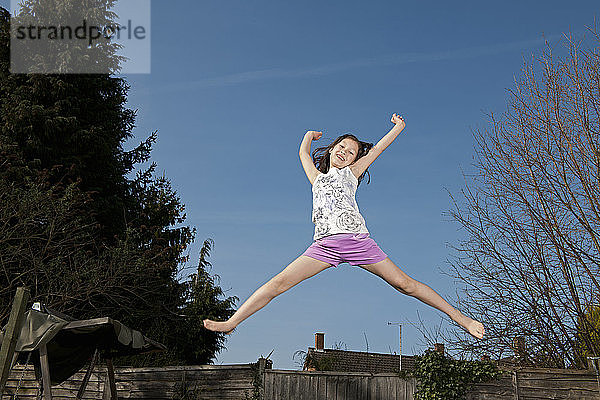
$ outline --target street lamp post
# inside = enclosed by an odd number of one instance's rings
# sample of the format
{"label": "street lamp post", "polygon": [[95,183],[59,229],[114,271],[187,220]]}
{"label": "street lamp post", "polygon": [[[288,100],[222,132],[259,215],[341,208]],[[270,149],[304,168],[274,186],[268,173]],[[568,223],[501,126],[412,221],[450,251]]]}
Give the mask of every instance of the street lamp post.
{"label": "street lamp post", "polygon": [[399,366],[401,372],[402,370],[402,324],[398,322],[388,322],[388,325],[397,325],[399,329]]}

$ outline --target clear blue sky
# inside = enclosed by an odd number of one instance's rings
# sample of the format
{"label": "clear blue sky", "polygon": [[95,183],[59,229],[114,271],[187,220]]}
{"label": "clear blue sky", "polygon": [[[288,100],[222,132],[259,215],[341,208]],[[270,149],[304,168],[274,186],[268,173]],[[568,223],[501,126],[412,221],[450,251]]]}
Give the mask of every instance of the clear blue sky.
{"label": "clear blue sky", "polygon": [[[502,2],[460,1],[353,1],[303,2],[177,0],[152,2],[152,74],[125,76],[130,83],[129,106],[139,110],[131,147],[155,129],[159,136],[153,155],[160,173],[165,172],[187,208],[188,224],[197,227],[197,239],[190,253],[194,262],[204,238],[214,238],[215,246],[210,259],[228,295],[238,296],[241,302],[304,251],[312,242],[311,188],[298,160],[298,147],[306,130],[324,130],[324,137],[313,145],[325,145],[342,133],[351,132],[363,140],[377,142],[392,126],[388,119],[394,111],[404,116],[408,127],[370,168],[372,181],[360,185],[356,198],[373,238],[407,274],[430,285],[453,304],[458,285],[440,272],[448,270],[449,244],[456,244],[462,233],[444,214],[452,207],[446,189],[457,195],[463,183],[462,171],[470,171],[473,153],[472,129],[486,126],[486,111],[501,112],[506,108],[507,91],[520,73],[523,58],[541,50],[545,34],[554,44],[565,31],[583,32],[598,14],[598,1],[506,1]],[[349,350],[366,351],[365,333],[372,353],[398,350],[398,330],[386,322],[403,322],[403,354],[420,354],[425,348],[421,334],[412,325],[420,316],[431,330],[441,322],[441,313],[392,289],[385,282],[361,269],[346,265],[327,270],[285,293],[238,327],[214,363],[251,363],[271,352],[275,368],[296,368],[292,353],[314,345],[314,332],[325,332],[326,348],[343,341]]]}
{"label": "clear blue sky", "polygon": [[[311,188],[296,154],[305,130],[324,130],[319,146],[348,131],[367,141],[376,142],[393,126],[388,120],[394,111],[403,115],[408,125],[402,134],[371,167],[372,182],[360,186],[356,197],[372,236],[396,264],[413,277],[426,283],[453,302],[457,285],[440,272],[448,269],[449,243],[456,243],[462,233],[443,215],[451,206],[446,189],[457,195],[463,183],[462,170],[469,171],[473,154],[472,128],[486,126],[485,112],[505,110],[507,92],[521,68],[523,59],[542,48],[544,34],[555,43],[564,31],[584,31],[598,12],[598,1],[548,2],[336,1],[332,2],[216,1],[152,1],[152,74],[127,76],[131,86],[129,105],[139,110],[136,134],[140,139],[156,128],[159,136],[153,156],[161,171],[165,171],[187,207],[188,223],[198,228],[197,241],[191,252],[193,260],[204,238],[214,238],[215,246],[210,259],[228,295],[237,295],[242,301],[304,251],[312,240]],[[343,341],[349,350],[366,351],[366,336],[370,351],[387,353],[398,349],[398,330],[386,322],[403,322],[403,354],[419,354],[425,349],[421,333],[411,325],[421,317],[431,330],[441,322],[441,314],[415,299],[401,295],[373,274],[345,265],[326,271],[293,288],[240,325],[214,363],[247,363],[271,352],[275,368],[296,368],[292,353],[314,345],[314,332],[325,332],[326,348]]]}

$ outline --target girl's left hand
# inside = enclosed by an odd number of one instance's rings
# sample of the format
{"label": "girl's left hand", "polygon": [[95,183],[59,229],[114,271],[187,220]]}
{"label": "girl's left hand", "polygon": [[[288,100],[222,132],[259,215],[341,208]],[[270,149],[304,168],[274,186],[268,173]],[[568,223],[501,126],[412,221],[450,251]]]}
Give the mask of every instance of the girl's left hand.
{"label": "girl's left hand", "polygon": [[394,113],[391,118],[391,122],[397,125],[405,126],[406,125],[404,120],[403,117],[398,115],[399,114]]}

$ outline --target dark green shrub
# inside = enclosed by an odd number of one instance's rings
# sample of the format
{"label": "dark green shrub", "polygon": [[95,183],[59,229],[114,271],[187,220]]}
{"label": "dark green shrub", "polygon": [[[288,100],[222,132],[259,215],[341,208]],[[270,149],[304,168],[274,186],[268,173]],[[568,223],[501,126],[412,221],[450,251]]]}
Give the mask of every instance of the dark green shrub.
{"label": "dark green shrub", "polygon": [[467,392],[474,384],[495,379],[501,375],[501,371],[490,361],[475,361],[455,360],[448,356],[440,352],[432,350],[427,350],[423,355],[415,357],[415,369],[412,374],[417,380],[417,390],[414,396],[414,400],[457,400],[464,399]]}

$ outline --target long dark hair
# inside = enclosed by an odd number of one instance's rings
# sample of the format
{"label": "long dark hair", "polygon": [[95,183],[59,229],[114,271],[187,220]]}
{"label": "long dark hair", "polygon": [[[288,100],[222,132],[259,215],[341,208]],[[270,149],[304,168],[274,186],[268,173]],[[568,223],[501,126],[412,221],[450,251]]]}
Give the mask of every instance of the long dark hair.
{"label": "long dark hair", "polygon": [[[324,147],[316,148],[311,155],[316,168],[321,172],[326,174],[329,170],[330,166],[330,158],[329,151],[335,147],[341,141],[346,138],[353,140],[358,144],[358,152],[355,161],[366,155],[373,146],[373,143],[363,142],[351,134],[344,134],[335,139],[330,145]],[[359,186],[366,173],[368,176],[367,185],[370,181],[370,174],[367,169],[358,179],[358,184]]]}

